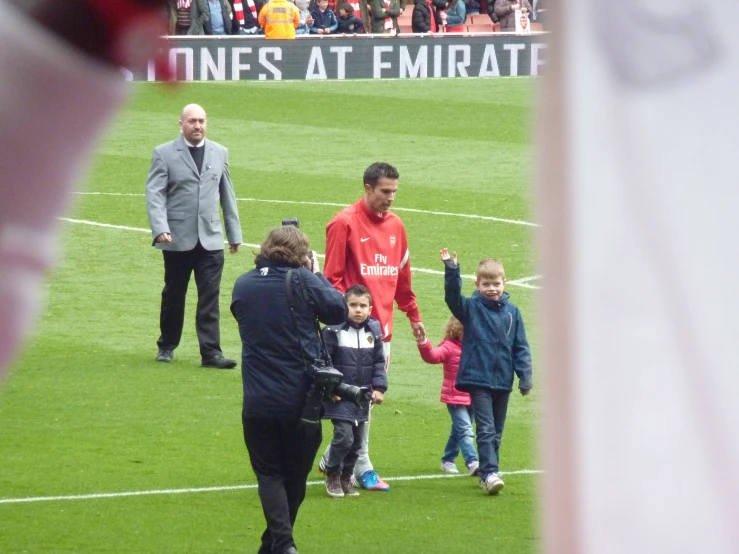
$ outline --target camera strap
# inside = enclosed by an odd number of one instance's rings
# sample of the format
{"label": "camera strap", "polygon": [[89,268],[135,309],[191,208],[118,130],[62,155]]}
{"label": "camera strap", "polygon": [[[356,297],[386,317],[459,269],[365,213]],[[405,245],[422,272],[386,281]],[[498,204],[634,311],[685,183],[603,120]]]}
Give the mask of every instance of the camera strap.
{"label": "camera strap", "polygon": [[[308,295],[306,289],[303,276],[298,269],[289,269],[286,275],[286,288],[288,304],[290,308],[297,331],[299,334],[299,330],[295,316],[296,303],[295,294],[292,282],[292,275],[297,273],[301,295],[306,304],[313,310],[314,304]],[[316,333],[320,341],[322,349],[322,353],[326,362],[331,366],[331,360],[322,335],[320,331],[320,327],[318,319],[314,312],[313,322]],[[301,357],[304,352],[301,343]],[[298,340],[300,341],[300,337],[298,334]]]}

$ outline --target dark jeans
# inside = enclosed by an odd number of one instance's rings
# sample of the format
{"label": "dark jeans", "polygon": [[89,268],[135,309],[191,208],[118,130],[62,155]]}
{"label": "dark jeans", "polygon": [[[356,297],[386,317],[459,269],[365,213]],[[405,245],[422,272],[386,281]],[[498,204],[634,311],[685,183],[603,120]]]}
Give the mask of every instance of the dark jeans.
{"label": "dark jeans", "polygon": [[366,425],[366,422],[361,422],[356,425],[352,422],[337,420],[332,420],[334,428],[334,435],[330,447],[328,461],[326,465],[326,473],[333,473],[339,472],[352,475],[362,444],[362,436],[361,431],[362,427]]}
{"label": "dark jeans", "polygon": [[165,284],[162,294],[160,321],[161,336],[157,342],[160,349],[173,349],[178,346],[181,338],[184,321],[186,295],[191,274],[194,272],[198,293],[196,316],[196,328],[202,359],[209,359],[221,354],[219,320],[219,301],[220,285],[224,262],[224,250],[206,251],[199,242],[191,251],[163,251],[165,273],[164,278]]}
{"label": "dark jeans", "polygon": [[477,445],[479,460],[479,477],[484,480],[489,474],[499,472],[499,455],[509,399],[510,391],[493,390],[481,388],[470,390],[470,394],[476,423]]}
{"label": "dark jeans", "polygon": [[259,554],[284,554],[287,549],[295,545],[293,538],[293,529],[299,508],[305,496],[307,479],[312,467],[322,439],[321,426],[301,426],[298,419],[248,418],[242,416],[245,443],[249,453],[251,464],[257,478],[259,495],[267,525],[266,529],[262,536]]}

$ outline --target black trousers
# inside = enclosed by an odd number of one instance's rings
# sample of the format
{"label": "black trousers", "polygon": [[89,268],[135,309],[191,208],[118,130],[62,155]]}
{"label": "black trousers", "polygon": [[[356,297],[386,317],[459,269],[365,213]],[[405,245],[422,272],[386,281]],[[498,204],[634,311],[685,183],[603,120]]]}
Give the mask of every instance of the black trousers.
{"label": "black trousers", "polygon": [[327,473],[331,473],[340,472],[344,474],[352,475],[362,444],[362,438],[361,429],[367,422],[361,422],[356,425],[352,421],[332,420],[334,428],[334,435],[330,447],[328,461],[326,464],[326,469]]}
{"label": "black trousers", "polygon": [[250,418],[242,417],[245,444],[249,453],[251,465],[257,477],[259,495],[267,525],[266,529],[262,536],[258,554],[284,554],[287,549],[295,545],[293,538],[293,529],[299,508],[305,497],[307,479],[312,467],[322,439],[321,426],[305,426],[298,423],[300,419]]}
{"label": "black trousers", "polygon": [[224,262],[224,250],[205,250],[199,242],[191,251],[163,251],[165,284],[162,293],[160,320],[161,335],[157,343],[160,349],[174,349],[179,345],[184,324],[185,302],[190,276],[194,272],[198,293],[196,316],[196,328],[202,359],[209,359],[221,353],[219,320],[220,316],[219,303],[220,285]]}

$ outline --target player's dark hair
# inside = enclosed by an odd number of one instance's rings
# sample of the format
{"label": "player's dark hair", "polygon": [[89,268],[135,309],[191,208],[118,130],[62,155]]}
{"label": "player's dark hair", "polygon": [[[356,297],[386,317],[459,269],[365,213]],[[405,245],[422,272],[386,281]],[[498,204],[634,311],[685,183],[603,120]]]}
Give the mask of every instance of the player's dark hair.
{"label": "player's dark hair", "polygon": [[368,184],[374,188],[378,183],[381,178],[385,178],[393,180],[399,179],[399,173],[395,167],[385,162],[375,162],[366,169],[363,176],[364,184]]}

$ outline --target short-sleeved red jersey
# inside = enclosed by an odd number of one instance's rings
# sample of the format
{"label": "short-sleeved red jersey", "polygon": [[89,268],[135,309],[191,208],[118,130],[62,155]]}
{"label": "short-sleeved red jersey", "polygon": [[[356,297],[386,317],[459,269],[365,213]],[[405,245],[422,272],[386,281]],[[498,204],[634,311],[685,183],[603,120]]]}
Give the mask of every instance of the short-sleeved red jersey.
{"label": "short-sleeved red jersey", "polygon": [[393,320],[393,302],[396,301],[400,310],[406,313],[411,321],[421,321],[420,315],[415,296],[411,288],[411,276],[407,240],[404,226],[400,218],[390,211],[380,215],[373,213],[362,199],[335,215],[326,227],[326,255],[324,275],[334,287],[343,292],[352,285],[362,284],[371,292],[373,303],[372,316],[380,321],[385,341],[391,340]]}

